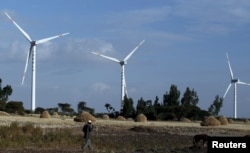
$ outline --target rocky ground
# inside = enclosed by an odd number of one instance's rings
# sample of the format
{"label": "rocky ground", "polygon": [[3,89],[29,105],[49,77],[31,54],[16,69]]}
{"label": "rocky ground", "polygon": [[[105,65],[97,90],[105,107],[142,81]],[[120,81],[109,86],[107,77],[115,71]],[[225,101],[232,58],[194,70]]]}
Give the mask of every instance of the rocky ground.
{"label": "rocky ground", "polygon": [[[206,134],[212,136],[239,136],[250,135],[250,124],[231,124],[226,126],[214,127],[201,127],[198,122],[189,123],[171,122],[156,122],[138,123],[131,121],[111,121],[97,120],[93,133],[92,138],[93,149],[90,151],[85,151],[91,153],[206,153],[208,148],[202,146],[194,147],[192,141],[194,134]],[[79,146],[60,146],[56,148],[26,148],[17,150],[0,148],[0,153],[48,153],[78,153],[82,152]],[[50,119],[39,121],[34,121],[27,119],[21,118],[20,121],[27,122],[27,121],[35,123],[43,128],[47,127],[48,128],[58,127],[62,128],[66,127],[67,128],[71,127],[73,132],[77,134],[81,134],[81,128],[84,123],[76,123],[71,120],[73,119]],[[2,118],[0,117],[0,124],[9,124],[8,117]],[[19,118],[13,120],[19,122]]]}

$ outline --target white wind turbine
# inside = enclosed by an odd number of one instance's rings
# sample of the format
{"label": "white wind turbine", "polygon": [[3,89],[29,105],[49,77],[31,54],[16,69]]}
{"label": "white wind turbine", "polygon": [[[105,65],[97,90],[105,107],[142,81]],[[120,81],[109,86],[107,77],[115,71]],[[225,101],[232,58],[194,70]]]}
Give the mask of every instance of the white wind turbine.
{"label": "white wind turbine", "polygon": [[126,87],[125,74],[125,64],[127,64],[127,61],[132,55],[144,42],[144,40],[142,41],[127,55],[123,60],[119,60],[115,58],[103,55],[95,52],[90,52],[96,55],[98,55],[105,58],[120,64],[121,66],[121,110],[122,112],[124,101],[124,97],[125,95],[128,96]]}
{"label": "white wind turbine", "polygon": [[35,110],[36,98],[36,45],[44,43],[56,38],[69,34],[70,33],[66,33],[50,37],[44,39],[36,40],[32,40],[31,37],[17,24],[5,11],[5,14],[13,23],[24,36],[29,42],[30,44],[30,48],[28,52],[26,62],[23,76],[22,81],[22,85],[24,82],[26,73],[28,65],[29,60],[32,53],[32,83],[31,87],[32,91],[31,100],[31,111],[33,111]]}
{"label": "white wind turbine", "polygon": [[229,58],[227,52],[226,54],[228,63],[231,77],[231,81],[227,88],[225,93],[223,97],[223,99],[225,98],[232,84],[234,84],[234,118],[237,118],[237,84],[248,85],[250,85],[249,83],[247,83],[243,82],[238,79],[234,78],[232,69],[230,63]]}

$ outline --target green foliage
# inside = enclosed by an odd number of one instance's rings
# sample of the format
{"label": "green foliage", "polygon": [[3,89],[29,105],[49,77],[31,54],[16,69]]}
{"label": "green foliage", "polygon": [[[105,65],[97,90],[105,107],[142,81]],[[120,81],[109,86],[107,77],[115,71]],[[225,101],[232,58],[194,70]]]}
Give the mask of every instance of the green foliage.
{"label": "green foliage", "polygon": [[197,94],[196,90],[195,92],[193,88],[192,92],[189,88],[190,87],[187,87],[182,99],[181,100],[181,104],[185,106],[191,105],[196,106],[198,103],[199,99],[197,95]]}
{"label": "green foliage", "polygon": [[135,110],[133,106],[133,101],[130,97],[129,99],[125,94],[124,99],[124,103],[123,107],[122,114],[124,117],[133,117],[135,113]]}
{"label": "green foliage", "polygon": [[141,97],[138,101],[136,108],[136,114],[140,114],[141,113],[145,115],[149,120],[179,120],[184,117],[188,118],[192,120],[202,120],[205,116],[209,116],[209,113],[206,111],[201,109],[197,106],[199,99],[197,93],[194,89],[190,91],[190,88],[186,88],[186,90],[181,99],[181,105],[180,102],[180,94],[181,94],[176,85],[171,85],[170,90],[170,92],[166,92],[163,96],[163,103],[161,104],[158,97],[156,97],[153,105],[151,100],[144,101]]}
{"label": "green foliage", "polygon": [[220,98],[218,94],[215,98],[215,99],[208,109],[208,111],[211,115],[216,116],[218,116],[218,112],[219,113],[221,108],[223,105],[223,98]]}
{"label": "green foliage", "polygon": [[23,102],[17,101],[11,101],[7,103],[5,107],[5,111],[9,113],[16,113],[22,115],[24,114],[24,111]]}
{"label": "green foliage", "polygon": [[[148,120],[156,120],[157,117],[155,116],[157,115],[156,110],[154,105],[153,105],[152,106],[152,101],[150,100],[144,101],[142,97],[140,100],[139,99],[136,107],[136,114],[138,115],[142,113],[143,114],[147,117]],[[153,103],[155,104],[157,102]],[[157,107],[157,104],[156,105]]]}
{"label": "green foliage", "polygon": [[0,101],[4,101],[4,102],[8,101],[8,97],[12,94],[13,91],[10,85],[6,85],[6,86],[2,88],[2,80],[0,77]]}
{"label": "green foliage", "polygon": [[178,106],[179,104],[180,91],[178,90],[176,85],[171,85],[170,90],[170,92],[163,95],[163,102],[164,106]]}
{"label": "green foliage", "polygon": [[74,110],[75,109],[71,108],[71,105],[67,103],[58,103],[58,105],[64,115],[73,115],[74,114]]}

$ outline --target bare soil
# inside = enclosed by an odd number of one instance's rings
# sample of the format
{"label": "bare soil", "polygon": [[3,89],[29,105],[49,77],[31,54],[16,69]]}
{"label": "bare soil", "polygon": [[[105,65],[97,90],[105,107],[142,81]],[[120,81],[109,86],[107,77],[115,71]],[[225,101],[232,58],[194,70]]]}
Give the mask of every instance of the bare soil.
{"label": "bare soil", "polygon": [[[206,153],[208,149],[204,146],[194,147],[192,141],[194,135],[199,134],[206,134],[212,136],[239,136],[250,135],[250,124],[242,123],[235,123],[224,126],[212,127],[201,127],[199,122],[186,123],[182,122],[157,122],[149,121],[145,123],[140,123],[132,121],[125,121],[107,120],[97,119],[97,123],[93,123],[95,127],[92,136],[92,141],[93,149],[90,151],[85,151],[91,153]],[[74,122],[72,118],[62,117],[57,118],[41,119],[36,116],[23,117],[17,116],[0,116],[0,125],[8,125],[12,122],[17,122],[21,124],[32,123],[36,126],[39,126],[45,129],[62,128],[71,128],[76,135],[82,135],[81,129],[84,123]],[[0,153],[45,153],[78,153],[82,152],[80,145],[84,142],[80,142],[74,146],[60,146],[56,148],[33,148],[29,147],[17,150],[11,149],[0,148]]]}

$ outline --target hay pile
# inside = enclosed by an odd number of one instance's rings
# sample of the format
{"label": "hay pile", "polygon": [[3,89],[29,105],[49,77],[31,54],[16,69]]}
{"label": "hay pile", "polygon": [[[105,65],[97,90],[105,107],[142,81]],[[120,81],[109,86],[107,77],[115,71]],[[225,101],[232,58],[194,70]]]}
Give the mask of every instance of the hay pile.
{"label": "hay pile", "polygon": [[40,118],[50,118],[50,113],[49,115],[48,111],[43,111],[40,116]]}
{"label": "hay pile", "polygon": [[221,125],[228,125],[228,121],[226,117],[222,115],[217,118],[219,121]]}
{"label": "hay pile", "polygon": [[105,114],[103,116],[102,114],[102,119],[107,120],[109,120],[109,116]]}
{"label": "hay pile", "polygon": [[96,122],[96,118],[88,112],[82,112],[80,115],[75,117],[74,120],[74,121],[79,122],[87,122],[89,120],[93,121],[91,122]]}
{"label": "hay pile", "polygon": [[122,117],[124,116],[119,116],[118,115],[117,120],[122,121],[126,121],[126,118]]}
{"label": "hay pile", "polygon": [[199,124],[202,126],[217,126],[221,125],[220,121],[218,121],[214,116],[210,116]]}
{"label": "hay pile", "polygon": [[243,122],[247,124],[249,123],[249,120],[248,119],[244,119]]}
{"label": "hay pile", "polygon": [[147,122],[147,118],[144,114],[140,114],[135,118],[135,122]]}
{"label": "hay pile", "polygon": [[187,118],[181,118],[181,120],[179,121],[187,123],[191,123],[191,120]]}
{"label": "hay pile", "polygon": [[59,116],[57,112],[53,112],[51,116],[56,118],[59,117]]}
{"label": "hay pile", "polygon": [[232,124],[234,122],[233,119],[228,119],[228,123]]}
{"label": "hay pile", "polygon": [[0,111],[0,116],[8,116],[10,115],[6,112]]}

